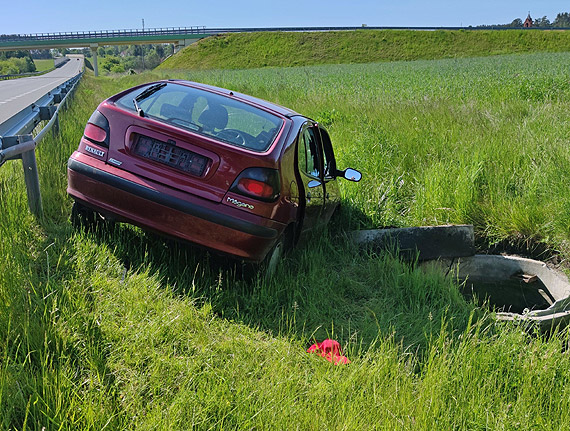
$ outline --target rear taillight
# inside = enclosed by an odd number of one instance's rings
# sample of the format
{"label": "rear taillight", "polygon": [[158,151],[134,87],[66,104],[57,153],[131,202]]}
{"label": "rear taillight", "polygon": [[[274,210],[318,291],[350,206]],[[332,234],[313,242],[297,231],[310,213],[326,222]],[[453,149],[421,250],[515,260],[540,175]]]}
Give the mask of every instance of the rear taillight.
{"label": "rear taillight", "polygon": [[89,140],[93,142],[100,143],[105,141],[107,137],[107,134],[105,130],[93,124],[88,123],[84,131],[84,136]]}
{"label": "rear taillight", "polygon": [[106,117],[96,109],[88,121],[84,131],[84,136],[87,140],[91,142],[109,148],[109,138],[110,132],[109,123]]}
{"label": "rear taillight", "polygon": [[280,193],[280,184],[279,173],[276,169],[262,168],[248,168],[241,173],[235,180],[230,189],[231,192],[246,196],[263,201],[272,202],[276,200]]}

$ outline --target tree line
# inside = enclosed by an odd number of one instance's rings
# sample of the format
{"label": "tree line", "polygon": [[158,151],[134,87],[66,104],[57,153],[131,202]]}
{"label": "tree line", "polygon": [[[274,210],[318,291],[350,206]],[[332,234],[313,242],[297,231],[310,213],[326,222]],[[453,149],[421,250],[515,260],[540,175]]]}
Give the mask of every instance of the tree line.
{"label": "tree line", "polygon": [[[145,45],[102,46],[97,49],[100,71],[114,73],[134,72],[156,68],[163,60],[174,52],[174,46],[170,44],[149,44]],[[36,72],[36,68],[33,59],[50,59],[68,54],[81,53],[87,58],[91,58],[92,54],[90,48],[77,49],[57,48],[58,49],[24,50],[0,52],[0,75],[17,74]]]}
{"label": "tree line", "polygon": [[[533,28],[570,28],[570,13],[566,12],[558,13],[555,19],[551,22],[546,15],[540,18],[533,19]],[[480,25],[476,28],[523,28],[524,20],[520,18],[515,18],[512,22],[507,24],[485,25]]]}
{"label": "tree line", "polygon": [[5,75],[27,73],[36,71],[36,67],[29,51],[23,50],[11,51],[0,52],[0,75]]}
{"label": "tree line", "polygon": [[[159,65],[165,58],[173,54],[175,47],[171,44],[149,44],[147,45],[135,45],[113,46],[99,47],[97,53],[99,60],[99,66],[100,70],[112,73],[120,73],[147,70],[153,69]],[[85,48],[84,53],[86,57],[91,57],[91,51]]]}
{"label": "tree line", "polygon": [[[175,47],[171,44],[147,44],[145,45],[131,45],[109,46],[102,46],[98,47],[97,51],[99,70],[103,72],[112,73],[117,73],[134,72],[153,69],[157,66],[167,57],[173,54]],[[89,60],[92,56],[92,52],[90,48],[77,49],[79,50],[60,49],[56,50],[60,55],[65,55],[69,53],[81,53]]]}

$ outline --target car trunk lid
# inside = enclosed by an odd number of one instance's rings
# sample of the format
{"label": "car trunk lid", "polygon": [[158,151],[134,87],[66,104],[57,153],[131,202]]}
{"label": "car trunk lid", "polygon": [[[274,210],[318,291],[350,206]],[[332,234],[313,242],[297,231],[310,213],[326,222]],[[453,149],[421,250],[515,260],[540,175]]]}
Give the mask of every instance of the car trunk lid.
{"label": "car trunk lid", "polygon": [[179,133],[175,130],[159,131],[154,128],[141,125],[131,125],[124,131],[124,135],[120,138],[112,137],[110,144],[108,163],[146,179],[216,202],[220,202],[229,187],[220,175],[216,175],[219,169],[221,159],[216,153],[205,147],[202,139],[195,139],[183,133]]}

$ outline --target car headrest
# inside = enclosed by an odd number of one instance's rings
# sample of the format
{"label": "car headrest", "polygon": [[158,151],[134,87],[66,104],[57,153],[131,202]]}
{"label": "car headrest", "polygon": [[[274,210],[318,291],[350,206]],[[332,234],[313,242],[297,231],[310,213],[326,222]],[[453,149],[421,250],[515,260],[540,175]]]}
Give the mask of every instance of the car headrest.
{"label": "car headrest", "polygon": [[223,129],[226,127],[228,120],[228,112],[223,106],[219,105],[210,105],[207,109],[203,111],[198,119],[198,122],[201,123],[206,130]]}

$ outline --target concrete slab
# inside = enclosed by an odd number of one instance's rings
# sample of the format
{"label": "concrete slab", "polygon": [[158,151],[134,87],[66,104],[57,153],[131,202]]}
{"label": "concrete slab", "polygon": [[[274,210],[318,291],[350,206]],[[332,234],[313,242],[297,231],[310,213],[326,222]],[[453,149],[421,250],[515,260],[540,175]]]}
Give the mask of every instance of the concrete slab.
{"label": "concrete slab", "polygon": [[423,268],[434,267],[457,280],[465,295],[476,294],[480,300],[489,300],[490,305],[497,311],[495,315],[498,320],[518,320],[537,326],[543,330],[547,330],[556,326],[570,324],[570,282],[564,274],[550,267],[543,262],[512,256],[490,255],[475,255],[473,225],[447,225],[443,226],[367,230],[351,232],[352,239],[361,246],[377,250],[397,250],[402,257],[413,259],[418,258]]}
{"label": "concrete slab", "polygon": [[352,233],[352,238],[357,244],[377,250],[398,250],[403,257],[414,259],[417,255],[420,260],[430,260],[442,258],[449,258],[471,256],[475,253],[473,225],[445,225],[443,226],[435,226],[368,230],[356,231]]}
{"label": "concrete slab", "polygon": [[[543,262],[514,256],[490,255],[474,255],[474,256],[451,259],[442,259],[421,264],[426,267],[431,266],[438,268],[445,274],[457,280],[464,290],[477,285],[481,285],[487,287],[483,294],[490,295],[492,306],[509,310],[512,306],[529,301],[527,308],[518,312],[499,312],[495,313],[497,320],[516,320],[536,325],[544,331],[559,325],[566,326],[570,321],[570,283],[566,275]],[[535,310],[531,299],[538,294],[542,295],[548,300]],[[518,281],[518,288],[512,288],[513,283]],[[478,292],[480,297],[484,292]]]}

